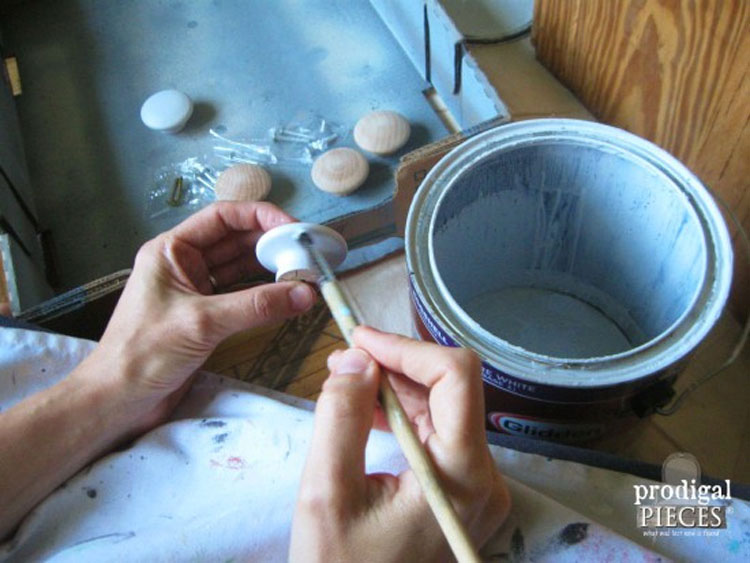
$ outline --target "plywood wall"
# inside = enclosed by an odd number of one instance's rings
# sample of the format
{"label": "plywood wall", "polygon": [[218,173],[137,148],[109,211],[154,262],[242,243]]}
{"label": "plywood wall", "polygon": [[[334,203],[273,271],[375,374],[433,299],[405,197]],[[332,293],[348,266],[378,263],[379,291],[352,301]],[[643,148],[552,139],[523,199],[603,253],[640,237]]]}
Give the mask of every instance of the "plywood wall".
{"label": "plywood wall", "polygon": [[[750,0],[536,0],[533,39],[539,60],[574,92],[599,120],[618,126],[650,139],[676,156],[722,197],[734,211],[746,230],[750,231],[750,12]],[[736,241],[735,246],[736,263],[733,302],[735,311],[744,317],[750,306],[750,269]]]}

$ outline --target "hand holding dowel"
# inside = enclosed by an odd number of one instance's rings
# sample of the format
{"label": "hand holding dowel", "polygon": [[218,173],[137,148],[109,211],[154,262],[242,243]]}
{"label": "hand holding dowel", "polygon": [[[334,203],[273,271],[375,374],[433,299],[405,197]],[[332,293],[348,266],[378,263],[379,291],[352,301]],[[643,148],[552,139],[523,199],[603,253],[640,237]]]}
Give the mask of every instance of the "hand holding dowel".
{"label": "hand holding dowel", "polygon": [[[441,486],[433,464],[416,435],[406,414],[385,373],[380,376],[379,398],[390,427],[421,486],[428,502],[458,562],[480,561],[470,538],[450,501]],[[354,347],[353,336],[354,330],[360,323],[353,308],[342,291],[324,257],[318,252],[309,236],[303,232],[298,239],[310,253],[322,274],[319,285],[322,294],[348,345]]]}

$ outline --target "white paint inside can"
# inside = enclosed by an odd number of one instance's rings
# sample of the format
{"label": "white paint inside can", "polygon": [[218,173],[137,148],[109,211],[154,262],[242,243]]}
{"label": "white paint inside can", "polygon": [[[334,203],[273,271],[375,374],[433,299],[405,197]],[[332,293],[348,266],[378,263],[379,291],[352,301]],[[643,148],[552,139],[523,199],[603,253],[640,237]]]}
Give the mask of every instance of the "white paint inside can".
{"label": "white paint inside can", "polygon": [[445,157],[428,175],[414,200],[407,224],[407,257],[417,300],[452,341],[476,349],[484,360],[505,373],[541,383],[556,380],[565,385],[606,385],[646,375],[675,364],[696,345],[716,320],[727,297],[731,277],[732,257],[727,231],[718,210],[699,181],[677,161],[659,148],[623,131],[595,123],[550,119],[510,124],[474,137]]}
{"label": "white paint inside can", "polygon": [[433,230],[434,260],[444,283],[459,305],[483,328],[514,345],[539,354],[563,358],[584,358],[612,355],[630,350],[668,330],[692,305],[702,287],[707,257],[702,227],[689,201],[667,184],[661,174],[617,154],[598,151],[587,146],[551,142],[513,148],[492,154],[459,177],[440,202]]}
{"label": "white paint inside can", "polygon": [[509,287],[503,289],[482,294],[468,301],[465,307],[467,313],[486,329],[500,338],[523,348],[553,357],[582,357],[605,356],[618,353],[632,348],[633,344],[617,323],[597,308],[577,297],[551,290],[531,287]]}

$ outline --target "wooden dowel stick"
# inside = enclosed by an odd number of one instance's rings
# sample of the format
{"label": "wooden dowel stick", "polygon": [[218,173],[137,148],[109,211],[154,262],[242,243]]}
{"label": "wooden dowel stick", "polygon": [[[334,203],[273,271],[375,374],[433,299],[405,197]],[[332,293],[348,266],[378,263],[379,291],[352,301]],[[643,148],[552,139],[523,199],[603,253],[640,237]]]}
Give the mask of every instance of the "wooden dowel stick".
{"label": "wooden dowel stick", "polygon": [[[391,429],[399,444],[424,493],[430,507],[457,560],[462,563],[467,562],[478,563],[480,559],[466,530],[449,499],[441,487],[434,465],[415,433],[409,420],[400,402],[389,381],[387,372],[382,371],[380,381],[380,401]],[[319,284],[321,292],[337,324],[349,346],[353,346],[352,333],[359,323],[356,315],[335,279],[322,278]]]}

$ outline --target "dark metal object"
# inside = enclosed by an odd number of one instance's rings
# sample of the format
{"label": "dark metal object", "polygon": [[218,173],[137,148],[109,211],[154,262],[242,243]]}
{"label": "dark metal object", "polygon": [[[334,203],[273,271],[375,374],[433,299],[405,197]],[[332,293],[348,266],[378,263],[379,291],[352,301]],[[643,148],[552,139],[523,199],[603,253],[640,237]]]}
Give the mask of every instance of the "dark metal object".
{"label": "dark metal object", "polygon": [[30,209],[14,184],[6,172],[3,166],[0,163],[0,175],[4,178],[11,193],[24,214],[37,232],[40,230],[39,222],[36,217]]}
{"label": "dark metal object", "polygon": [[298,236],[298,240],[306,249],[311,255],[322,275],[322,280],[330,282],[335,280],[334,274],[325,258],[314,245],[310,236],[305,231]]}
{"label": "dark metal object", "polygon": [[425,67],[424,72],[425,80],[431,83],[431,59],[430,36],[430,30],[428,10],[426,2],[423,7],[423,19],[424,41],[424,61]]}
{"label": "dark metal object", "polygon": [[183,191],[184,180],[182,176],[175,177],[170,195],[167,201],[167,205],[174,207],[178,206],[182,204],[183,199],[184,189]]}
{"label": "dark metal object", "polygon": [[130,274],[130,269],[117,272],[66,292],[22,312],[19,317],[23,321],[35,324],[55,332],[76,337],[98,340],[103,333]]}

